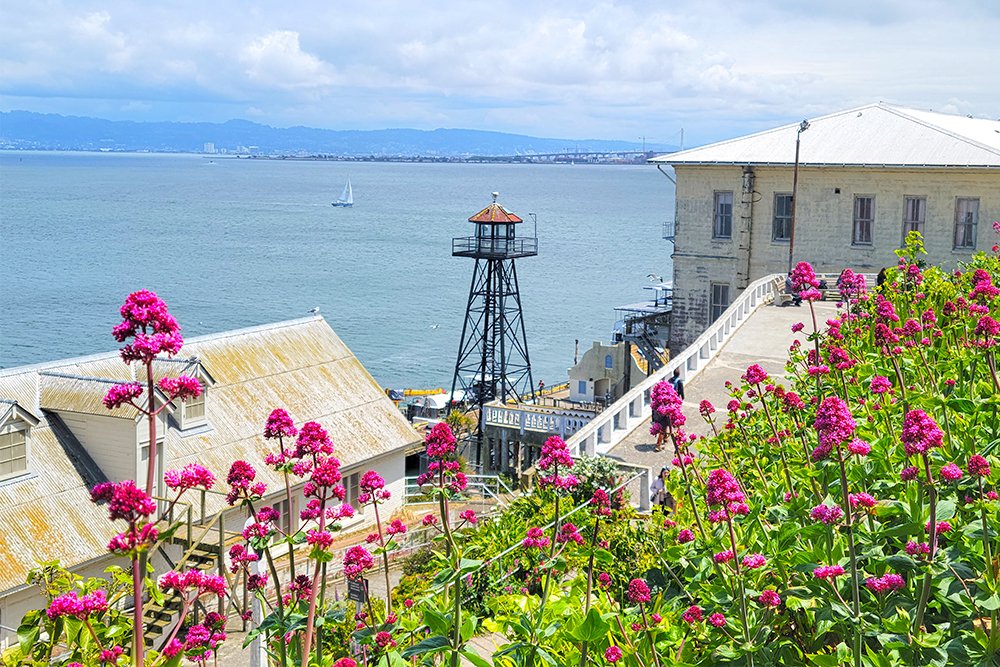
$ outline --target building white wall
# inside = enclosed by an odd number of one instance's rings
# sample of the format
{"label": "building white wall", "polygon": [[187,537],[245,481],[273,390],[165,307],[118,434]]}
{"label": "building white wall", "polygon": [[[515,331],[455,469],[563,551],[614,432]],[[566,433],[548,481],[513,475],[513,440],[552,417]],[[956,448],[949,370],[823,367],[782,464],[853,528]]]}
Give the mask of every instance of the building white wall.
{"label": "building white wall", "polygon": [[[117,482],[129,479],[140,479],[138,473],[138,444],[136,426],[134,420],[115,418],[110,416],[67,412],[60,412],[59,416],[110,480]],[[140,478],[145,479],[145,474]]]}
{"label": "building white wall", "polygon": [[[895,249],[901,248],[904,196],[926,197],[927,209],[924,238],[927,262],[954,269],[958,262],[969,258],[974,251],[953,249],[956,198],[978,198],[980,202],[976,250],[987,250],[999,240],[990,226],[1000,215],[1000,171],[981,169],[905,169],[845,167],[799,167],[793,261],[810,261],[819,272],[838,273],[845,267],[870,273],[896,263]],[[753,167],[753,191],[744,195],[744,168],[740,166],[677,166],[673,315],[671,347],[679,350],[694,340],[710,323],[709,295],[712,281],[729,285],[730,302],[751,281],[768,274],[787,271],[788,242],[772,240],[774,194],[792,192],[793,170],[789,167]],[[875,215],[870,246],[852,244],[854,196],[875,196]],[[712,239],[715,191],[732,191],[734,195],[732,239]]]}

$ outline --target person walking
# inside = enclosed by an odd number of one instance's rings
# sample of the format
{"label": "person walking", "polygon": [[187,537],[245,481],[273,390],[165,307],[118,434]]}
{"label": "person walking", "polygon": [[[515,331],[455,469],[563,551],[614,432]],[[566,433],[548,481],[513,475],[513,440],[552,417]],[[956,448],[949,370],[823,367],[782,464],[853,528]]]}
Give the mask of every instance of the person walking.
{"label": "person walking", "polygon": [[680,375],[681,371],[678,367],[673,370],[673,375],[669,381],[671,385],[680,398],[683,400],[685,399],[684,387],[684,383]]}

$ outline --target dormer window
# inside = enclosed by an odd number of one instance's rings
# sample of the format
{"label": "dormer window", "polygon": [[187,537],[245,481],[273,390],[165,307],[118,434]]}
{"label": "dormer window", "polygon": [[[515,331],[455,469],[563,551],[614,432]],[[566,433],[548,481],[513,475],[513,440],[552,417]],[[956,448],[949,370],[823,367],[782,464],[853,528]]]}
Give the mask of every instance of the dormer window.
{"label": "dormer window", "polygon": [[29,438],[31,427],[38,425],[39,421],[36,417],[13,401],[0,400],[0,481],[26,474],[28,472]]}
{"label": "dormer window", "polygon": [[201,426],[206,425],[206,405],[208,388],[203,386],[203,391],[198,397],[189,399],[181,403],[180,409],[177,414],[179,415],[179,423],[181,430],[187,430]]}
{"label": "dormer window", "polygon": [[16,425],[8,425],[0,430],[0,480],[27,472],[27,430]]}

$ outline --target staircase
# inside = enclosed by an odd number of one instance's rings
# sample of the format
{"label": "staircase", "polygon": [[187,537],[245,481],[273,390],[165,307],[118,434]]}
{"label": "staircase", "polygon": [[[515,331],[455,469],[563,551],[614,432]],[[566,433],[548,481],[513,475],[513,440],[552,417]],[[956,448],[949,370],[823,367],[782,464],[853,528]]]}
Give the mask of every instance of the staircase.
{"label": "staircase", "polygon": [[666,356],[657,349],[653,341],[644,333],[627,335],[625,339],[633,344],[632,355],[642,372],[648,376],[665,366],[667,362]]}

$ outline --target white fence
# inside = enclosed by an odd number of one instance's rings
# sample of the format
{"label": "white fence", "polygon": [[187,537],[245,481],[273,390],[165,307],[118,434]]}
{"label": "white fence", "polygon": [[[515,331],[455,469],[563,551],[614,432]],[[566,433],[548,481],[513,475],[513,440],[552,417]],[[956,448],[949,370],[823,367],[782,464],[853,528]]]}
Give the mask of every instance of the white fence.
{"label": "white fence", "polygon": [[772,274],[752,282],[715,322],[691,345],[671,358],[667,364],[624,395],[567,440],[571,452],[576,456],[604,454],[613,448],[639,425],[651,417],[650,390],[656,383],[670,378],[675,368],[680,368],[682,377],[686,383],[697,376],[715,356],[731,335],[762,305],[770,303],[774,300],[775,285],[783,285],[784,274]]}

